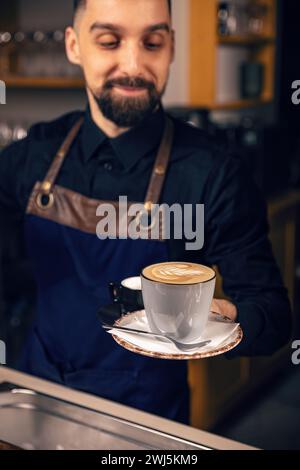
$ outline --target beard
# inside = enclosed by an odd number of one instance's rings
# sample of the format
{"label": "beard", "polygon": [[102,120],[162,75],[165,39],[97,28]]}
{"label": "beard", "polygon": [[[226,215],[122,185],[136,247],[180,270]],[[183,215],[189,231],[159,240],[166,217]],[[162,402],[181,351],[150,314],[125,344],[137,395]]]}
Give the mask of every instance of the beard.
{"label": "beard", "polygon": [[[154,84],[141,78],[136,78],[124,77],[122,78],[110,80],[105,83],[101,92],[98,96],[93,93],[94,98],[105,118],[113,122],[119,127],[127,128],[130,127],[135,127],[153,113],[153,112],[160,103],[165,90],[165,88],[160,94],[156,89]],[[113,89],[116,86],[121,86],[146,89],[147,93],[142,97],[125,97],[115,95]]]}

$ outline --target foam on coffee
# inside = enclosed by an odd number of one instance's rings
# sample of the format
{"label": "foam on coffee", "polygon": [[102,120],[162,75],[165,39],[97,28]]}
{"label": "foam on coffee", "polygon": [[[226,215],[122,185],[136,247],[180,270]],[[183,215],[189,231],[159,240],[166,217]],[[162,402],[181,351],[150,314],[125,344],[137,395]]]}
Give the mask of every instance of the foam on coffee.
{"label": "foam on coffee", "polygon": [[214,270],[206,266],[198,264],[186,262],[167,262],[153,265],[146,267],[143,271],[143,276],[149,280],[169,284],[194,284],[208,281],[214,278],[215,274]]}

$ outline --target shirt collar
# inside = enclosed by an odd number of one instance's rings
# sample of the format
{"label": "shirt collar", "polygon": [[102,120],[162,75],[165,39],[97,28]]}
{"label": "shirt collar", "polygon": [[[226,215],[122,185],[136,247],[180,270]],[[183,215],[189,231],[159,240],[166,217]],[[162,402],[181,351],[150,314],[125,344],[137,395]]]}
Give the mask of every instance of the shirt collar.
{"label": "shirt collar", "polygon": [[137,126],[115,138],[110,139],[101,128],[96,125],[91,116],[89,107],[86,112],[81,135],[82,151],[84,161],[88,161],[94,154],[97,150],[101,150],[101,145],[105,143],[110,143],[115,155],[120,161],[124,168],[129,168],[136,164],[138,160],[159,146],[163,133],[165,120],[165,114],[162,106],[160,105],[159,109]]}

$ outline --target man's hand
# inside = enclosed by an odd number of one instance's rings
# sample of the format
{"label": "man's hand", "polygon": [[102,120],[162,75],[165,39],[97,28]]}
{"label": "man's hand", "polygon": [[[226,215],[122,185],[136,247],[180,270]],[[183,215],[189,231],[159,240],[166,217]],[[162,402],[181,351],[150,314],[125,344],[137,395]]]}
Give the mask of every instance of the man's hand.
{"label": "man's hand", "polygon": [[237,317],[237,309],[235,305],[229,301],[224,299],[213,299],[211,306],[211,309],[212,313],[217,313],[223,315],[227,317],[232,321],[236,321]]}

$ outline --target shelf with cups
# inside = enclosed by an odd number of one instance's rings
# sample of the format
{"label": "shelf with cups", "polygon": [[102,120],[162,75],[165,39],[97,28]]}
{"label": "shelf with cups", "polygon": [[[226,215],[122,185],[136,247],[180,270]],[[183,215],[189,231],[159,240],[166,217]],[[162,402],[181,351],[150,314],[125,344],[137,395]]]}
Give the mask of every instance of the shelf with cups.
{"label": "shelf with cups", "polygon": [[190,28],[190,70],[189,103],[193,106],[203,107],[214,110],[236,110],[244,108],[264,106],[273,102],[275,89],[276,26],[276,0],[251,0],[239,4],[233,1],[221,2],[217,0],[190,0],[191,15]]}
{"label": "shelf with cups", "polygon": [[259,46],[263,46],[267,44],[274,44],[276,40],[275,36],[253,35],[230,35],[226,36],[218,36],[218,44],[225,45],[248,46],[252,46],[256,47]]}
{"label": "shelf with cups", "polygon": [[64,42],[64,32],[61,30],[53,31],[5,31],[0,32],[0,76],[7,86],[13,88],[42,88],[79,89],[85,87],[80,68],[69,63],[66,57]]}
{"label": "shelf with cups", "polygon": [[235,110],[251,108],[267,105],[272,103],[272,99],[266,99],[260,98],[262,99],[246,99],[236,100],[225,102],[219,102],[211,103],[208,107],[212,110]]}
{"label": "shelf with cups", "polygon": [[80,78],[70,77],[54,77],[47,76],[43,77],[35,76],[35,77],[15,75],[10,74],[10,75],[0,77],[5,83],[8,88],[33,88],[66,89],[79,89],[84,88],[84,80]]}

